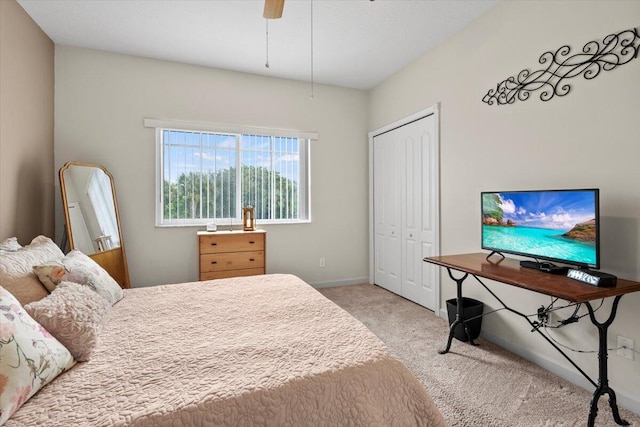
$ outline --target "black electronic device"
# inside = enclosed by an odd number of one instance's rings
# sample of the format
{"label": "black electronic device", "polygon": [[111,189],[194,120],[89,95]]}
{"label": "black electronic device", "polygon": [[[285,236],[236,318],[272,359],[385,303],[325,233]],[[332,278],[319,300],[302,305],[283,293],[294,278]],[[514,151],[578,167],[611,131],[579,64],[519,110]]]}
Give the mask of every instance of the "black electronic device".
{"label": "black electronic device", "polygon": [[549,265],[537,261],[541,260],[555,262],[581,268],[600,268],[599,189],[576,189],[569,190],[514,191],[502,192],[481,192],[481,214],[482,248],[500,254],[507,253],[529,257],[536,260],[531,268],[565,275],[568,268]]}
{"label": "black electronic device", "polygon": [[528,261],[524,260],[519,262],[521,267],[529,268],[552,274],[567,274],[569,270],[569,267],[558,266],[554,264],[548,262]]}
{"label": "black electronic device", "polygon": [[614,275],[598,271],[594,271],[586,269],[569,269],[567,273],[567,277],[593,286],[600,287],[612,287],[616,286],[617,282],[617,277]]}

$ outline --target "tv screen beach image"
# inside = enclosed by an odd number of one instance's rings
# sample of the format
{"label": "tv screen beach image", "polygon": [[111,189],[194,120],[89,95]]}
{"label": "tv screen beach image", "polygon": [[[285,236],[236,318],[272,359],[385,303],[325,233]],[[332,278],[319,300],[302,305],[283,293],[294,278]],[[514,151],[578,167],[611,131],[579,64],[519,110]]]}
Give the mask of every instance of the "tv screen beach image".
{"label": "tv screen beach image", "polygon": [[534,191],[482,193],[482,248],[487,249],[515,253],[527,256],[546,258],[593,266],[597,264],[597,196],[595,190],[579,190],[575,191]]}

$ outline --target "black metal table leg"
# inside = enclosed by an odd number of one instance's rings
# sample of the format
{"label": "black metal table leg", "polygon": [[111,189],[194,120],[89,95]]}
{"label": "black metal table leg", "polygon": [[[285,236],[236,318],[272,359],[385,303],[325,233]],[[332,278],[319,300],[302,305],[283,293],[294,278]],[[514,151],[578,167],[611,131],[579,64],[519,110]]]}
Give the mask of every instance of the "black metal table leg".
{"label": "black metal table leg", "polygon": [[461,322],[464,326],[464,330],[471,345],[478,345],[473,339],[468,328],[468,325],[465,321],[463,313],[462,282],[468,277],[469,273],[465,273],[461,278],[457,279],[453,275],[450,268],[446,268],[451,279],[455,281],[457,286],[457,299],[456,297],[457,305],[456,318],[450,326],[450,330],[446,347],[443,349],[438,351],[439,354],[445,354],[449,352],[454,336],[455,329]]}
{"label": "black metal table leg", "polygon": [[599,364],[599,373],[598,386],[595,391],[591,400],[588,422],[588,427],[593,427],[598,410],[598,402],[601,396],[608,394],[609,398],[609,402],[615,422],[620,425],[629,425],[629,423],[620,416],[615,393],[609,386],[608,381],[608,363],[607,336],[608,328],[614,320],[617,312],[617,307],[622,295],[617,295],[614,300],[609,318],[604,323],[599,323],[595,317],[594,311],[590,303],[586,302],[587,307],[591,321],[598,329],[599,335],[599,348],[598,352]]}

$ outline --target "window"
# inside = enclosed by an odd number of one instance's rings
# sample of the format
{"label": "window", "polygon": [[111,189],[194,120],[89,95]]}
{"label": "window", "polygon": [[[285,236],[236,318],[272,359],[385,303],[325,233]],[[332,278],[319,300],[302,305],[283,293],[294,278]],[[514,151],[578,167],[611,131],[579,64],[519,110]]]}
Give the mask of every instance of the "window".
{"label": "window", "polygon": [[255,209],[255,218],[262,223],[288,223],[305,222],[309,220],[309,138],[284,131],[281,137],[277,131],[269,130],[262,132],[236,132],[164,127],[156,127],[158,183],[156,215],[156,223],[161,226],[176,225],[203,225],[210,221],[220,224],[241,224],[242,207],[251,206]]}

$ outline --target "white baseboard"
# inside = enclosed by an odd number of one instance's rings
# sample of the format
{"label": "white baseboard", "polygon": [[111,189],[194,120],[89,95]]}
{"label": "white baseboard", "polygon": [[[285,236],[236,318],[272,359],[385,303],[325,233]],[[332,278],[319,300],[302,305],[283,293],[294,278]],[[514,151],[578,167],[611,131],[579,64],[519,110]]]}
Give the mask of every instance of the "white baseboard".
{"label": "white baseboard", "polygon": [[[568,381],[591,392],[594,390],[592,384],[585,379],[579,372],[571,368],[561,365],[554,361],[533,351],[529,348],[510,342],[495,334],[482,330],[481,337],[486,340],[531,362]],[[640,415],[640,402],[627,395],[615,390],[618,405],[636,414]],[[440,310],[440,317],[447,321],[448,319],[446,308]],[[604,396],[602,401],[607,401],[609,396]]]}
{"label": "white baseboard", "polygon": [[368,277],[358,278],[346,279],[331,281],[322,282],[310,283],[312,287],[317,288],[324,288],[340,286],[349,285],[353,285],[368,284],[369,282]]}

